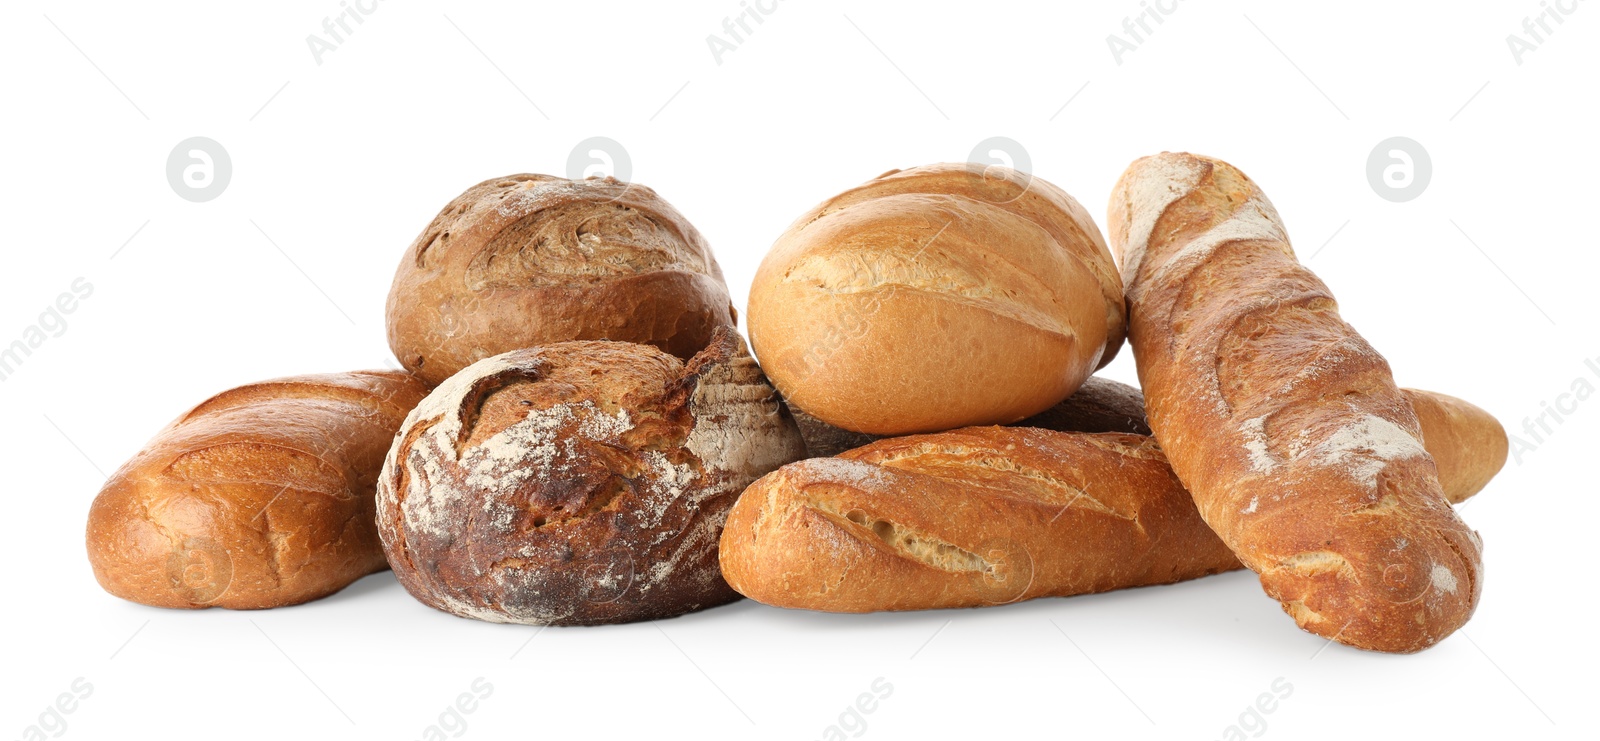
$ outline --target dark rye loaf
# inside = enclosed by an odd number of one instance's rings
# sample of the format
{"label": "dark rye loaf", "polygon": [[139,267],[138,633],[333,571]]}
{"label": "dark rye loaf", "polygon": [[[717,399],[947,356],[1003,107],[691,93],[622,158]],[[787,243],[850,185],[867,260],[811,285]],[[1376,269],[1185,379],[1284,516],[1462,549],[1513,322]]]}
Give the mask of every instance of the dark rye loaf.
{"label": "dark rye loaf", "polygon": [[724,328],[688,364],[645,344],[596,341],[565,342],[507,353],[474,364],[446,381],[411,414],[391,450],[379,486],[379,530],[391,564],[404,587],[420,601],[446,612],[493,622],[560,625],[616,623],[669,617],[738,599],[719,573],[716,543],[729,507],[750,481],[804,454],[798,431],[736,334]]}

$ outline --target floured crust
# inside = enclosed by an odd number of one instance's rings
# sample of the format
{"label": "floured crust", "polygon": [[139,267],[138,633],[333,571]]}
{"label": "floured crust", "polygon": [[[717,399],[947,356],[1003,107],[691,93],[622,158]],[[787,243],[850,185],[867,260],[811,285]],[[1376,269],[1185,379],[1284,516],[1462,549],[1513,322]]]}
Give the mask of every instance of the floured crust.
{"label": "floured crust", "polygon": [[576,181],[544,175],[523,174],[489,180],[474,186],[447,205],[404,254],[389,295],[387,314],[389,345],[407,368],[436,384],[473,362],[511,350],[565,340],[604,339],[647,343],[685,360],[706,345],[716,327],[733,325],[736,319],[720,269],[702,235],[680,214],[648,187],[600,177]]}
{"label": "floured crust", "polygon": [[1036,413],[1070,395],[1089,374],[1114,356],[1123,339],[1124,317],[1120,281],[1097,226],[1072,198],[1050,183],[1006,168],[977,169],[952,163],[889,173],[826,201],[796,221],[775,243],[753,280],[749,310],[752,342],[768,374],[789,399],[831,425],[874,435],[932,431],[979,423],[1010,423]]}
{"label": "floured crust", "polygon": [[1281,221],[1261,190],[1238,170],[1216,159],[1169,153],[1138,160],[1124,173],[1111,198],[1109,228],[1124,271],[1130,310],[1130,330],[1152,429],[1205,518],[1304,629],[1357,647],[1394,652],[1420,651],[1445,637],[1469,619],[1481,591],[1481,543],[1448,506],[1410,401],[1395,387],[1385,360],[1342,320],[1328,288],[1295,260]]}
{"label": "floured crust", "polygon": [[752,484],[735,504],[722,538],[721,559],[724,576],[741,594],[771,605],[838,612],[976,607],[1048,596],[1064,596],[1189,579],[1238,567],[1238,561],[1204,523],[1151,439],[1137,435],[1068,433],[1026,428],[974,427],[943,433],[885,439],[832,458],[811,459],[788,465]]}
{"label": "floured crust", "polygon": [[379,530],[393,567],[406,589],[426,604],[457,615],[495,622],[534,624],[600,624],[669,617],[736,599],[717,571],[716,543],[726,512],[741,489],[757,477],[804,454],[798,432],[735,334],[724,329],[688,364],[648,346],[615,342],[568,342],[508,353],[476,363],[445,382],[412,413],[391,450],[379,488]]}
{"label": "floured crust", "polygon": [[87,531],[89,557],[97,579],[108,592],[128,600],[159,607],[257,609],[296,604],[334,593],[361,576],[387,568],[374,523],[374,487],[388,446],[408,411],[425,395],[426,387],[411,374],[375,371],[293,377],[248,385],[218,394],[176,420],[110,477],[91,507]]}

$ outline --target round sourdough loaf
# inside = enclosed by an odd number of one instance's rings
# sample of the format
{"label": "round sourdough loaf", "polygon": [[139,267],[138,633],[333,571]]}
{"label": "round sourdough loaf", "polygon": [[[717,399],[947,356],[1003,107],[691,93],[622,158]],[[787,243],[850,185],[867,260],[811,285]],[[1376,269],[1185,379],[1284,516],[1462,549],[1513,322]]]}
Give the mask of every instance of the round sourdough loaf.
{"label": "round sourdough loaf", "polygon": [[411,413],[391,450],[379,484],[378,526],[390,563],[405,588],[423,603],[454,614],[494,622],[536,624],[603,624],[668,617],[729,602],[738,597],[720,577],[717,544],[727,512],[744,487],[763,474],[804,455],[799,432],[735,333],[724,328],[687,364],[650,346],[622,342],[574,341],[511,352],[476,363],[445,382]]}
{"label": "round sourdough loaf", "polygon": [[891,172],[824,202],[797,220],[777,241],[754,276],[748,309],[752,344],[767,373],[788,400],[829,424],[852,431],[888,435],[944,430],[969,425],[1011,423],[1042,411],[1069,396],[1097,368],[1110,361],[1123,342],[1125,317],[1120,278],[1099,230],[1082,206],[1056,186],[1012,169],[961,164],[942,164]]}
{"label": "round sourdough loaf", "polygon": [[334,593],[360,577],[387,567],[374,522],[374,487],[388,447],[406,415],[426,394],[426,386],[409,374],[393,372],[356,372],[292,377],[243,386],[214,396],[172,423],[110,477],[90,508],[86,537],[90,564],[99,583],[114,596],[157,607],[257,609],[296,604]]}
{"label": "round sourdough loaf", "polygon": [[702,236],[681,214],[649,188],[602,177],[576,181],[544,175],[522,174],[481,182],[450,202],[407,250],[396,273],[387,305],[387,330],[391,349],[406,367],[435,385],[473,362],[511,350],[566,340],[605,339],[645,343],[686,359],[706,346],[715,327],[735,324],[736,319],[719,266]]}

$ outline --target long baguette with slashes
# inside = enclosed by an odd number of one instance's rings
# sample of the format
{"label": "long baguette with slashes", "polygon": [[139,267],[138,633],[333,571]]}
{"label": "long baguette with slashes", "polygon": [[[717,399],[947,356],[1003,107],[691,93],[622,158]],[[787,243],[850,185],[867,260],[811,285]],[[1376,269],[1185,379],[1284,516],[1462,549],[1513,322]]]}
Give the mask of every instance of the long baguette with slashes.
{"label": "long baguette with slashes", "polygon": [[1258,186],[1226,162],[1188,154],[1167,153],[1138,160],[1123,174],[1112,195],[1108,220],[1129,300],[1131,336],[1152,432],[1205,519],[1303,629],[1356,647],[1389,652],[1414,652],[1433,645],[1463,625],[1474,611],[1482,589],[1481,540],[1452,511],[1442,492],[1434,460],[1421,445],[1417,413],[1395,385],[1385,359],[1342,319],[1327,286],[1297,261],[1278,213]]}
{"label": "long baguette with slashes", "polygon": [[973,427],[942,433],[884,439],[831,458],[810,459],[788,465],[750,484],[729,513],[719,549],[723,577],[739,593],[769,605],[836,612],[859,612],[970,607],[1182,581],[1239,567],[1236,558],[1205,524],[1151,437],[1118,433],[1065,433],[1033,428]]}

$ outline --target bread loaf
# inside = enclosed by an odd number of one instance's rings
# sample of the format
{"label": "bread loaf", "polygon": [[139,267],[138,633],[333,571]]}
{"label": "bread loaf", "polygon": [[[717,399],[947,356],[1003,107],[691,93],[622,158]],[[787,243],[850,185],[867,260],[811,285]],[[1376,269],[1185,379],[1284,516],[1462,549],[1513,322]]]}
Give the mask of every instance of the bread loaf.
{"label": "bread loaf", "polygon": [[736,319],[719,266],[702,236],[681,214],[649,188],[601,177],[575,181],[543,175],[522,174],[489,180],[474,186],[446,206],[404,254],[388,298],[387,323],[390,346],[404,365],[435,385],[473,362],[507,351],[565,340],[606,339],[647,343],[685,360],[706,346],[715,328],[733,325]]}
{"label": "bread loaf", "polygon": [[891,172],[829,200],[802,216],[776,242],[755,275],[749,301],[750,336],[762,366],[787,399],[828,424],[857,432],[886,435],[943,430],[971,424],[1010,423],[1040,412],[1069,396],[1091,372],[1113,358],[1123,339],[1123,302],[1114,264],[1095,223],[1071,197],[1052,184],[1006,168],[944,164]]}
{"label": "bread loaf", "polygon": [[1238,567],[1233,554],[1204,523],[1159,450],[1148,437],[1116,433],[1064,433],[1030,428],[974,427],[943,433],[881,440],[833,458],[811,459],[788,465],[750,485],[735,505],[722,535],[721,564],[728,583],[745,596],[775,606],[841,612],[969,607],[1181,581]]}
{"label": "bread loaf", "polygon": [[[1059,431],[1094,432],[1125,432],[1149,435],[1149,429],[1145,421],[1142,396],[1137,388],[1097,376],[1091,376],[1069,397],[1041,413],[1013,423],[1009,426],[1034,427]],[[831,457],[848,450],[879,440],[884,436],[855,432],[830,425],[797,406],[789,403],[788,407],[793,415],[805,440],[808,457]]]}
{"label": "bread loaf", "polygon": [[1423,445],[1434,459],[1443,493],[1451,503],[1460,503],[1480,492],[1505,464],[1509,449],[1508,437],[1500,423],[1486,411],[1459,398],[1433,392],[1401,389],[1418,417]]}
{"label": "bread loaf", "polygon": [[86,538],[89,558],[97,580],[111,595],[157,607],[257,609],[296,604],[334,593],[358,578],[387,567],[374,523],[374,486],[390,442],[408,411],[427,393],[423,384],[408,373],[355,372],[286,378],[239,387],[214,396],[173,422],[109,478],[90,509]]}
{"label": "bread loaf", "polygon": [[388,457],[379,487],[378,526],[391,564],[404,587],[424,604],[461,616],[502,623],[599,624],[669,617],[737,599],[717,569],[717,539],[728,510],[742,489],[759,476],[803,455],[803,444],[792,422],[735,333],[725,327],[687,364],[652,347],[632,343],[589,341],[558,343],[507,353],[476,363],[446,381],[409,416]]}
{"label": "bread loaf", "polygon": [[1434,460],[1423,447],[1417,413],[1394,384],[1386,361],[1341,319],[1328,288],[1296,260],[1282,222],[1264,193],[1239,170],[1217,159],[1169,153],[1137,160],[1123,175],[1112,194],[1109,223],[1129,300],[1130,334],[1153,433],[1206,520],[1303,629],[1358,648],[1410,653],[1431,646],[1467,622],[1481,594],[1481,541],[1452,511],[1441,489]]}
{"label": "bread loaf", "polygon": [[[1508,452],[1508,439],[1501,424],[1485,410],[1455,397],[1414,389],[1400,389],[1417,413],[1424,447],[1435,460],[1444,494],[1451,503],[1460,503],[1480,491],[1504,465]],[[1092,375],[1071,397],[1041,413],[1010,425],[1068,432],[1125,432],[1150,435],[1140,389],[1111,380]],[[790,409],[805,440],[808,457],[829,457],[882,438],[834,427],[791,405]]]}
{"label": "bread loaf", "polygon": [[882,436],[856,432],[833,426],[826,423],[793,404],[786,404],[786,408],[791,412],[804,442],[807,458],[832,457],[845,451],[865,445],[882,438]]}
{"label": "bread loaf", "polygon": [[1091,376],[1072,396],[1045,411],[1015,423],[1014,426],[1024,426],[1068,432],[1119,432],[1146,435],[1150,434],[1143,407],[1143,397],[1138,388],[1112,380]]}
{"label": "bread loaf", "polygon": [[[789,465],[753,484],[734,507],[723,536],[721,559],[725,576],[740,593],[771,605],[841,612],[978,606],[1009,597],[999,576],[950,567],[961,562],[931,554],[974,553],[983,549],[960,546],[1004,541],[1025,544],[1036,575],[1024,597],[1059,596],[1153,583],[1152,571],[1129,570],[1130,564],[1174,564],[1170,582],[1242,567],[1209,532],[1151,437],[1019,428],[972,428],[939,434],[864,442],[833,460],[812,459]],[[1494,473],[1482,461],[1505,453],[1503,432],[1496,448],[1494,417],[1467,403],[1432,392],[1403,390],[1417,405],[1427,439],[1445,451],[1440,458],[1441,477],[1462,482],[1448,494],[1465,499]],[[1079,415],[1059,404],[1053,421],[1092,425],[1107,420],[1133,421],[1124,402],[1140,396],[1135,388],[1104,379],[1079,391],[1109,401],[1110,416]],[[1105,519],[1089,499],[1073,503],[1090,509],[1040,523],[1036,502],[1064,499],[1052,486],[1067,487],[1065,499],[1092,490],[1100,503],[1114,497],[1118,511],[1138,512],[1134,519]],[[857,435],[815,421],[825,435]],[[1039,563],[1054,564],[1059,570],[1038,577]],[[986,507],[962,521],[975,506]]]}

